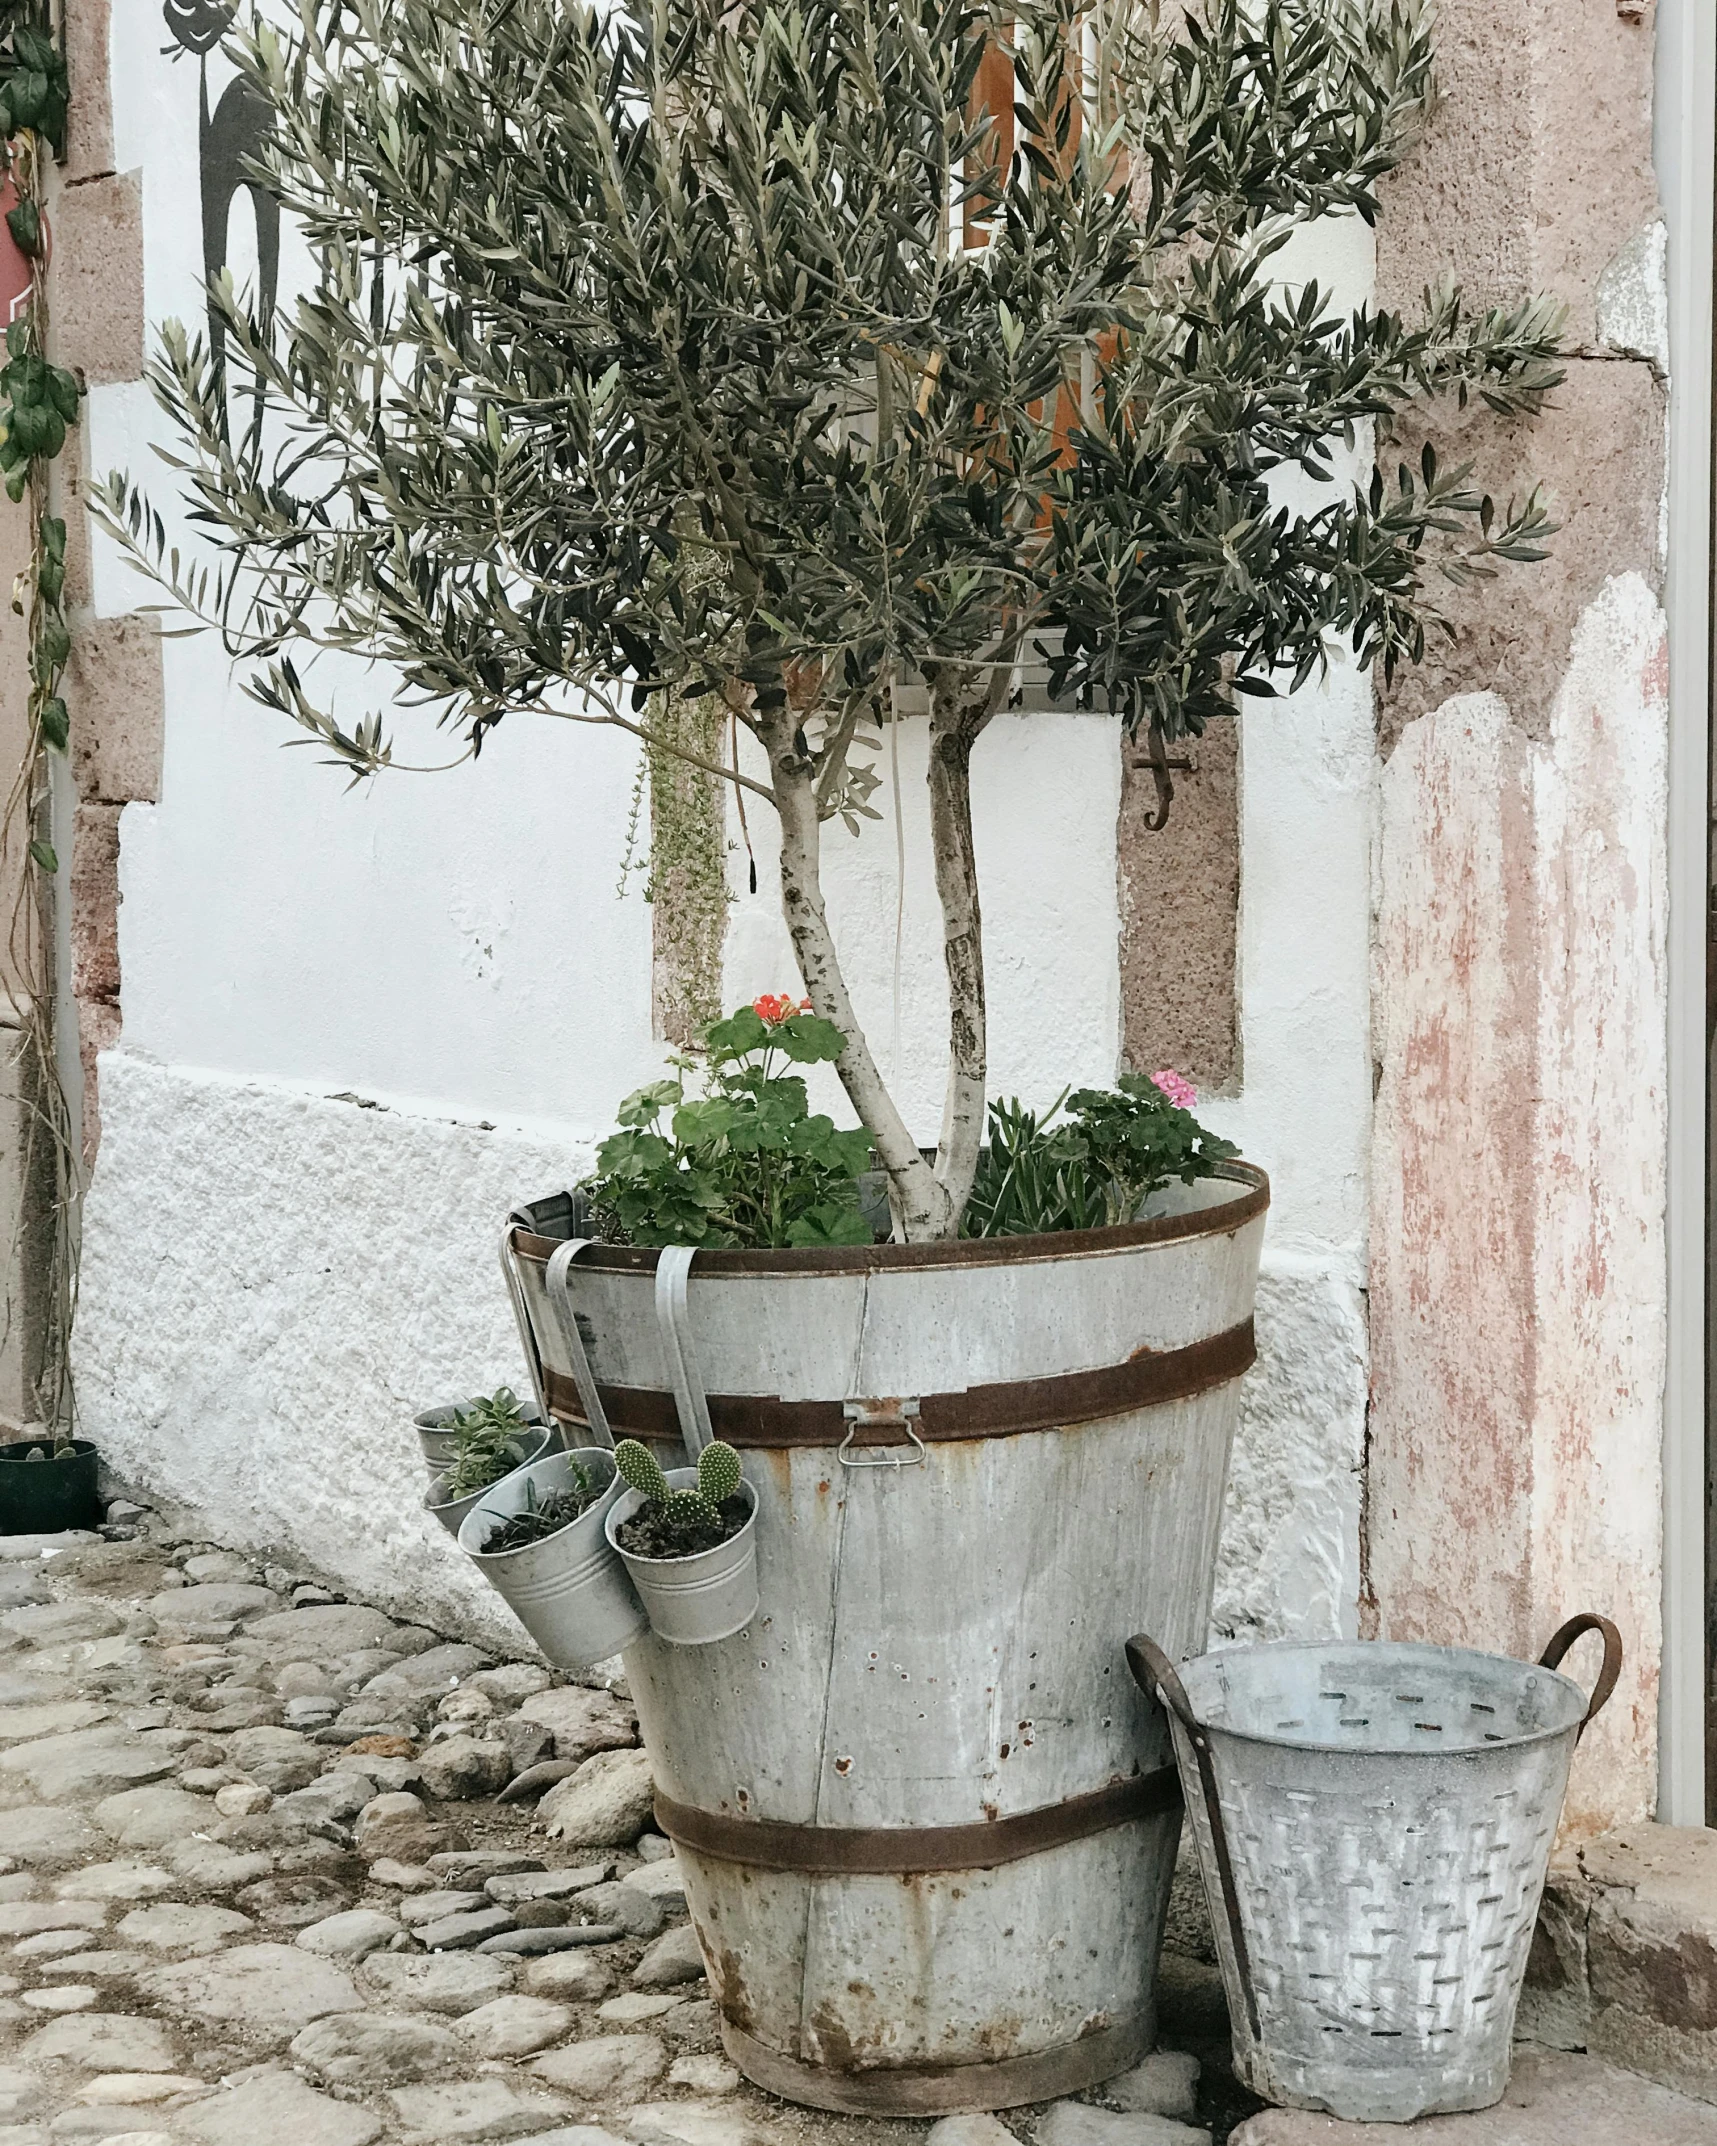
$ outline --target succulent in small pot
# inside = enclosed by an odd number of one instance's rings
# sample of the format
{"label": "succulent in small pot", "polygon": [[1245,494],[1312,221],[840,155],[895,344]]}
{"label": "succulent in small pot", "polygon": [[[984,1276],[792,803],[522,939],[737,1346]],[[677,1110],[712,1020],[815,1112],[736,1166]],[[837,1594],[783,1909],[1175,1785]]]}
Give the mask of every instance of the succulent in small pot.
{"label": "succulent in small pot", "polygon": [[645,1445],[626,1438],[615,1449],[617,1472],[629,1487],[608,1512],[607,1537],[620,1554],[659,1637],[681,1645],[707,1644],[739,1633],[756,1613],[759,1599],[755,1540],[756,1495],[742,1477],[739,1455],[721,1440],[711,1441],[700,1453],[696,1467],[663,1471]]}
{"label": "succulent in small pot", "polygon": [[492,1486],[526,1463],[540,1458],[550,1443],[549,1429],[526,1419],[509,1390],[504,1388],[493,1397],[455,1414],[455,1446],[451,1464],[434,1477],[423,1506],[456,1538],[464,1519]]}
{"label": "succulent in small pot", "polygon": [[527,1410],[509,1387],[501,1386],[491,1395],[481,1395],[423,1410],[413,1420],[428,1472],[437,1477],[453,1467],[476,1434],[504,1440],[549,1427],[534,1410]]}
{"label": "succulent in small pot", "polygon": [[551,1663],[576,1669],[608,1660],[644,1633],[648,1622],[621,1561],[604,1532],[607,1513],[625,1488],[609,1449],[594,1447],[544,1454],[479,1495],[459,1530],[459,1542],[484,1578],[498,1591]]}
{"label": "succulent in small pot", "polygon": [[74,1438],[66,1427],[35,1426],[35,1434],[0,1445],[0,1535],[45,1534],[98,1527],[104,1514],[98,1488],[98,1450],[92,1441]]}

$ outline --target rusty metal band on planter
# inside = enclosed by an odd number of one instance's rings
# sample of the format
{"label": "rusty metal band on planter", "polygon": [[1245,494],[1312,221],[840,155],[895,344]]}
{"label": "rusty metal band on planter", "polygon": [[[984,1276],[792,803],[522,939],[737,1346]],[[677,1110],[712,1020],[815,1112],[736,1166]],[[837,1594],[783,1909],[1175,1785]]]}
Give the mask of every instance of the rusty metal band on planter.
{"label": "rusty metal band on planter", "polygon": [[[1122,1364],[1030,1380],[981,1385],[959,1392],[923,1395],[915,1428],[928,1443],[1016,1435],[1112,1417],[1192,1396],[1242,1375],[1256,1360],[1253,1322],[1251,1318],[1224,1332],[1177,1349],[1140,1352]],[[775,1396],[710,1393],[707,1397],[713,1434],[736,1448],[839,1447],[851,1428],[840,1400],[785,1401]],[[682,1433],[672,1392],[597,1383],[613,1431],[648,1440],[677,1441]],[[549,1368],[547,1375],[549,1408],[561,1420],[585,1420],[573,1381]],[[863,1444],[907,1443],[903,1428],[867,1428]]]}
{"label": "rusty metal band on planter", "polygon": [[905,1875],[992,1868],[1180,1807],[1179,1778],[1173,1765],[1050,1805],[981,1823],[922,1827],[839,1827],[801,1824],[715,1813],[656,1794],[655,1813],[659,1829],[682,1848],[746,1867],[814,1875]]}

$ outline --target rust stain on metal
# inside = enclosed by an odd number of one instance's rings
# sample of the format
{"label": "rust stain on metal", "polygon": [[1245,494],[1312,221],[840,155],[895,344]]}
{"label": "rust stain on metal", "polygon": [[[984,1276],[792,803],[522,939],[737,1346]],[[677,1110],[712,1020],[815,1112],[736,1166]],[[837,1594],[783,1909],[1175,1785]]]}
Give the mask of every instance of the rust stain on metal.
{"label": "rust stain on metal", "polygon": [[724,2018],[742,2031],[751,2032],[755,2025],[754,2012],[739,1960],[731,1948],[723,1947],[718,1950],[705,1949],[705,1959],[710,1968],[713,1995],[718,2009]]}
{"label": "rust stain on metal", "polygon": [[983,2023],[976,2037],[978,2046],[988,2062],[1002,2060],[1019,2053],[1024,2029],[1024,2022],[1015,2014],[1003,2013]]}
{"label": "rust stain on metal", "polygon": [[828,2000],[823,2000],[812,2013],[809,2023],[823,2061],[836,2071],[856,2069],[857,2050],[847,2027]]}

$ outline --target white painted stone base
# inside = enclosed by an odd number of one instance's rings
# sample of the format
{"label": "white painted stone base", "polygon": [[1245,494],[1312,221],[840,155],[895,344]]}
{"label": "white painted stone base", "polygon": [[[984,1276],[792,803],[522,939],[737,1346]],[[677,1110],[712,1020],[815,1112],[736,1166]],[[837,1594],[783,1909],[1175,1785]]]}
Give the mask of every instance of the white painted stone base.
{"label": "white painted stone base", "polygon": [[87,1207],[76,1361],[82,1427],[127,1480],[200,1511],[223,1544],[289,1551],[389,1611],[530,1651],[518,1627],[441,1528],[418,1510],[426,1481],[410,1419],[420,1408],[506,1383],[527,1394],[527,1373],[497,1263],[500,1228],[511,1205],[559,1189],[590,1167],[590,1150],[573,1141],[422,1119],[142,1060],[120,1051],[102,1058],[103,1140]]}
{"label": "white painted stone base", "polygon": [[1259,1360],[1247,1377],[1230,1470],[1212,1621],[1212,1645],[1259,1640],[1311,1640],[1356,1636],[1360,1573],[1359,1540],[1367,1390],[1367,1347],[1363,1297],[1349,1280],[1310,1258],[1267,1250],[1258,1284],[1256,1326]]}
{"label": "white painted stone base", "polygon": [[[425,1481],[409,1419],[421,1407],[507,1382],[525,1392],[527,1375],[496,1263],[500,1226],[509,1206],[563,1187],[590,1165],[578,1141],[407,1116],[141,1059],[120,1051],[102,1059],[104,1136],[87,1210],[77,1367],[83,1427],[126,1480],[205,1515],[209,1530],[234,1547],[288,1552],[392,1612],[522,1648],[522,1634],[442,1530],[417,1510]],[[1215,1623],[1220,1637],[1310,1636],[1350,1629],[1357,1588],[1358,1476],[1364,1400],[1363,1331],[1356,1292],[1311,1262],[1267,1257],[1259,1298],[1260,1364],[1250,1377],[1230,1485]]]}

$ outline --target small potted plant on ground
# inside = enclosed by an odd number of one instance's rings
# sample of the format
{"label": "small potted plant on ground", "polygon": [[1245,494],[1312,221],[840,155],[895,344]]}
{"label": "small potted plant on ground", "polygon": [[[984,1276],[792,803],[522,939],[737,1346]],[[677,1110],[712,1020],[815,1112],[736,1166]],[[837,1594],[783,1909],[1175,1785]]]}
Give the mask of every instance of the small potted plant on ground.
{"label": "small potted plant on ground", "polygon": [[618,1551],[659,1637],[681,1645],[707,1644],[735,1635],[748,1624],[758,1608],[755,1492],[742,1479],[740,1456],[726,1443],[715,1439],[701,1450],[695,1467],[664,1472],[646,1446],[628,1438],[615,1448],[616,1469],[629,1488],[609,1509],[605,1525],[608,1540]]}
{"label": "small potted plant on ground", "polygon": [[423,1505],[456,1538],[466,1515],[489,1488],[520,1467],[542,1456],[552,1434],[540,1419],[527,1417],[509,1388],[502,1387],[491,1397],[482,1397],[444,1412],[453,1418],[448,1431],[420,1432],[420,1436],[452,1436],[451,1462],[435,1475]]}
{"label": "small potted plant on ground", "polygon": [[98,1456],[94,1442],[74,1438],[66,1427],[35,1426],[27,1436],[0,1446],[0,1535],[45,1534],[98,1527],[104,1513],[97,1484]]}
{"label": "small potted plant on ground", "polygon": [[644,1633],[649,1622],[603,1529],[607,1514],[626,1487],[616,1471],[614,1453],[598,1446],[545,1455],[516,1470],[478,1497],[459,1530],[459,1542],[484,1578],[499,1592],[550,1662],[560,1667],[585,1667],[611,1658]]}

